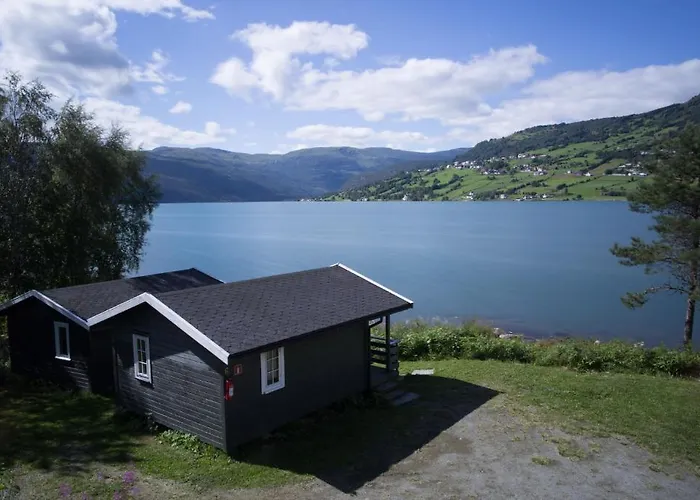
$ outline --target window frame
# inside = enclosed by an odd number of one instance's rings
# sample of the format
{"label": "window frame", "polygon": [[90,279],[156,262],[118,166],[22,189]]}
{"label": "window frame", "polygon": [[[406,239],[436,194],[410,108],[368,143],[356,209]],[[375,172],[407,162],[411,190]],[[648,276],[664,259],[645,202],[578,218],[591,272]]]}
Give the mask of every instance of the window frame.
{"label": "window frame", "polygon": [[[261,372],[261,388],[262,394],[267,394],[276,391],[285,387],[285,366],[284,347],[281,346],[261,352],[260,356]],[[268,364],[268,353],[272,352],[277,350],[278,366],[278,381],[271,384],[267,384]]]}
{"label": "window frame", "polygon": [[[152,383],[152,372],[150,352],[150,341],[148,336],[140,334],[134,333],[132,335],[132,342],[134,361],[133,368],[134,366],[134,378],[143,382]],[[139,351],[138,346],[138,341],[144,340],[145,347],[144,351],[146,359],[146,363],[147,373],[145,374],[139,372],[140,361],[138,355]]]}
{"label": "window frame", "polygon": [[[61,360],[67,361],[71,361],[70,336],[70,331],[69,324],[66,322],[54,321],[54,338],[55,358]],[[65,354],[61,353],[60,346],[61,348],[60,337],[60,330],[64,327],[66,334],[66,345],[67,353]]]}

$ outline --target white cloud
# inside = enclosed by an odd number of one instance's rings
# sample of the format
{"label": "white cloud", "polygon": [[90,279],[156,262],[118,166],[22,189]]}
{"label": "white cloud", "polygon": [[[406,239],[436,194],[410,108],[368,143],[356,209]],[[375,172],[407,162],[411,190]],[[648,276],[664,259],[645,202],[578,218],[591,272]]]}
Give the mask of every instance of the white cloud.
{"label": "white cloud", "polygon": [[156,49],[151,53],[151,60],[142,67],[137,65],[132,66],[131,71],[133,80],[139,82],[144,82],[162,84],[168,82],[183,81],[185,78],[173,74],[166,71],[166,67],[170,62],[168,57],[160,50]]}
{"label": "white cloud", "polygon": [[323,124],[314,124],[300,127],[287,133],[287,138],[300,140],[304,142],[304,146],[311,144],[315,146],[343,146],[366,147],[375,146],[417,150],[428,144],[434,143],[437,139],[429,137],[419,132],[405,131],[395,131],[385,130],[377,131],[371,128],[364,127],[335,126]]}
{"label": "white cloud", "polygon": [[213,121],[209,121],[205,123],[205,132],[209,135],[213,136],[226,135],[236,135],[236,129],[232,128],[222,128],[217,122]]}
{"label": "white cloud", "polygon": [[96,123],[106,128],[116,123],[130,133],[134,146],[140,146],[147,149],[165,145],[182,146],[199,146],[226,142],[235,131],[234,129],[225,129],[216,122],[206,122],[203,132],[179,128],[165,124],[154,117],[142,114],[140,109],[135,106],[125,105],[112,100],[90,97],[83,102],[86,110],[94,114]]}
{"label": "white cloud", "polygon": [[[327,23],[295,22],[286,28],[264,24],[254,24],[233,34],[233,38],[242,42],[253,52],[249,64],[237,58],[228,59],[217,66],[210,80],[233,94],[249,98],[251,89],[256,89],[270,96],[290,109],[303,110],[354,110],[370,121],[378,121],[389,115],[397,115],[409,120],[430,119],[446,120],[477,111],[485,96],[526,81],[533,76],[535,66],[546,62],[546,58],[532,45],[493,50],[464,62],[441,59],[409,59],[404,62],[392,57],[388,65],[377,70],[339,71],[333,69],[338,61],[352,58],[369,44],[369,36],[352,25],[334,25]],[[302,61],[301,56],[311,56],[325,53],[324,69],[316,69],[311,62]]]}
{"label": "white cloud", "polygon": [[309,67],[303,64],[295,55],[308,54],[316,55],[323,54],[334,57],[337,61],[353,58],[359,51],[367,46],[369,37],[352,25],[340,25],[323,22],[295,22],[286,28],[262,23],[248,25],[245,29],[233,33],[232,38],[246,44],[252,52],[252,59],[249,65],[234,57],[217,65],[210,81],[224,88],[232,94],[247,96],[250,89],[257,88],[272,95],[276,99],[282,99],[286,93],[289,81],[294,74],[307,71]]}
{"label": "white cloud", "polygon": [[[381,68],[340,71],[335,67],[338,61],[350,59],[369,44],[369,36],[352,25],[333,25],[326,23],[294,23],[286,27],[255,24],[233,34],[233,38],[247,45],[253,54],[249,61],[233,58],[219,64],[210,81],[225,88],[232,94],[251,99],[257,95],[267,96],[287,110],[314,111],[353,111],[369,122],[378,122],[394,116],[406,121],[432,120],[452,129],[443,139],[471,144],[479,140],[497,137],[534,125],[642,112],[687,99],[698,92],[697,83],[700,79],[700,62],[696,59],[677,64],[645,67],[616,72],[595,70],[563,73],[541,80],[536,80],[536,69],[548,60],[534,45],[498,48],[462,61],[440,58],[406,59],[390,56],[377,58]],[[325,55],[322,64],[314,65],[314,55]],[[514,97],[498,102],[505,92]]]}
{"label": "white cloud", "polygon": [[[209,11],[193,8],[178,0],[0,0],[0,72],[18,71],[27,79],[38,78],[61,99],[78,95],[106,96],[126,92],[134,80],[160,82],[169,80],[170,75],[162,71],[164,61],[154,59],[143,68],[135,66],[119,51],[116,39],[117,22],[115,11],[131,12],[144,15],[155,14],[192,20],[214,18]],[[155,64],[161,71],[151,71],[148,64]]]}
{"label": "white cloud", "polygon": [[188,113],[192,110],[192,106],[190,103],[183,101],[178,101],[169,111],[170,113],[175,114],[184,114]]}
{"label": "white cloud", "polygon": [[538,52],[535,46],[530,45],[490,51],[484,55],[473,57],[468,63],[442,59],[410,59],[398,66],[362,71],[327,72],[311,69],[304,74],[302,81],[285,103],[290,109],[311,110],[355,110],[369,121],[378,121],[389,115],[397,115],[406,120],[432,119],[445,121],[478,111],[485,97],[519,83],[525,82],[533,76],[535,66],[545,62],[546,58]]}
{"label": "white cloud", "polygon": [[156,85],[151,88],[152,92],[159,95],[164,95],[168,93],[169,89],[166,87],[162,85]]}
{"label": "white cloud", "polygon": [[239,58],[231,58],[218,64],[215,69],[214,74],[210,77],[210,82],[225,88],[228,92],[242,97],[247,98],[249,89],[255,87],[258,81],[257,77],[247,70],[244,63]]}
{"label": "white cloud", "polygon": [[331,57],[326,57],[323,62],[324,66],[328,67],[329,68],[333,68],[339,65],[340,63],[337,58]]}
{"label": "white cloud", "polygon": [[574,121],[644,112],[686,100],[698,93],[700,77],[700,58],[681,63],[661,66],[650,66],[618,72],[608,71],[564,72],[548,79],[537,81],[524,88],[519,97],[507,100],[492,108],[485,108],[482,112],[452,120],[453,124],[459,126],[450,132],[450,137],[461,139],[467,144],[494,137],[500,137],[536,125]]}

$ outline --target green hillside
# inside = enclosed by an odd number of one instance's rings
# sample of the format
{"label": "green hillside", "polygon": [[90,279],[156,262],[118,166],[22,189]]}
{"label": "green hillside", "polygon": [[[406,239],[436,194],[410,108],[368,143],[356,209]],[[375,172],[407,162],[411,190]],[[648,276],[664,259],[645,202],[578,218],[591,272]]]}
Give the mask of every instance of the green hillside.
{"label": "green hillside", "polygon": [[260,201],[269,201],[318,196],[341,189],[347,183],[363,184],[361,180],[365,176],[372,180],[388,178],[397,171],[392,169],[395,165],[410,162],[444,162],[467,150],[461,149],[431,153],[425,153],[382,148],[369,148],[331,147],[304,149],[284,154],[245,154],[210,148],[179,148],[161,147],[145,153],[147,171],[158,176],[163,195],[162,202]]}
{"label": "green hillside", "polygon": [[636,188],[639,179],[645,177],[644,163],[650,152],[664,139],[674,135],[688,122],[700,123],[700,95],[687,102],[641,114],[535,127],[524,130],[503,138],[483,141],[451,161],[413,171],[404,171],[392,177],[369,185],[347,189],[321,199],[363,201],[386,200],[420,201],[425,200],[549,200],[622,199]]}

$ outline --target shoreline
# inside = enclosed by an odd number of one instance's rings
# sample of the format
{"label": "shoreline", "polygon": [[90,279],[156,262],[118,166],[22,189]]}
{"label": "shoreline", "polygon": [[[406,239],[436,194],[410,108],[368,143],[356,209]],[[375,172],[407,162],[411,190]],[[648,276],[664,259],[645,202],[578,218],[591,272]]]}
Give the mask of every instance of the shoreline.
{"label": "shoreline", "polygon": [[[443,325],[453,327],[457,327],[471,323],[490,329],[496,338],[513,339],[518,338],[526,342],[553,341],[558,341],[570,339],[602,343],[614,341],[629,343],[636,346],[653,348],[663,346],[669,348],[675,348],[682,347],[682,342],[665,342],[658,340],[643,339],[630,337],[618,336],[612,334],[580,334],[564,332],[550,332],[528,328],[523,326],[517,326],[496,320],[473,317],[435,317],[427,319],[423,317],[408,318],[404,320],[395,320],[394,325],[409,328],[416,328],[421,325],[428,327],[435,327]],[[700,342],[696,338],[693,343],[694,348],[700,348]]]}

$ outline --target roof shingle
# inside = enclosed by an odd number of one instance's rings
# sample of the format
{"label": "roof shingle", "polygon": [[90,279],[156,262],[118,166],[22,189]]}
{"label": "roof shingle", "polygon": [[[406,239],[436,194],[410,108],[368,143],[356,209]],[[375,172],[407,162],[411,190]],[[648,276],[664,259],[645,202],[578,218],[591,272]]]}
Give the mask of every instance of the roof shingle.
{"label": "roof shingle", "polygon": [[86,319],[105,311],[123,302],[146,292],[153,294],[193,288],[221,283],[221,281],[196,269],[192,268],[183,270],[88,284],[42,291],[42,293],[80,317]]}
{"label": "roof shingle", "polygon": [[243,352],[359,319],[377,316],[383,313],[395,312],[411,308],[412,303],[348,270],[338,266],[328,267],[262,278],[158,294],[158,299],[221,347],[231,354]]}

